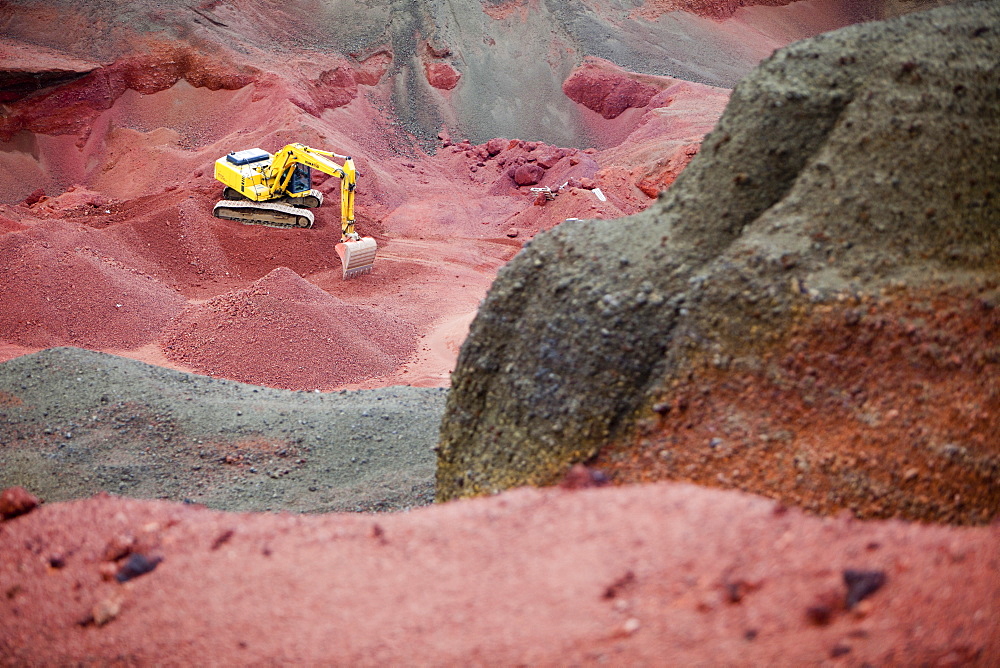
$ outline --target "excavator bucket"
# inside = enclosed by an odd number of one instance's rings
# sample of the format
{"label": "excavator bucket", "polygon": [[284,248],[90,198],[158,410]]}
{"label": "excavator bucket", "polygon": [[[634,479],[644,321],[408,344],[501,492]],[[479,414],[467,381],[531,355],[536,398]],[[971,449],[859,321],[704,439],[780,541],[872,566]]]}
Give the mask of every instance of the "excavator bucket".
{"label": "excavator bucket", "polygon": [[348,279],[371,271],[377,251],[377,245],[375,239],[370,237],[363,237],[356,241],[349,241],[338,243],[335,249],[342,262],[344,279]]}

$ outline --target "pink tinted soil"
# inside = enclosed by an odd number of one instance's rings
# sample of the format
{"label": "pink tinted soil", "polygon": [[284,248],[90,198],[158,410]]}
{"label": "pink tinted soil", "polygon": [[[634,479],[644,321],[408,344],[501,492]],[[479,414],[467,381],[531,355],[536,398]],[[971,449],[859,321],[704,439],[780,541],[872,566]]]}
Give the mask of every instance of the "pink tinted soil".
{"label": "pink tinted soil", "polygon": [[[377,665],[451,664],[798,665],[844,661],[851,665],[994,665],[1000,661],[998,527],[963,528],[811,517],[756,497],[675,483],[622,488],[521,490],[389,516],[226,514],[183,505],[102,497],[48,505],[0,524],[0,589],[6,600],[0,611],[0,655],[14,664],[59,664],[79,661],[216,665],[246,663]],[[850,589],[846,580],[857,577],[882,586]],[[117,579],[150,567],[156,568],[120,583]],[[848,592],[867,593],[859,602],[849,601]]]}
{"label": "pink tinted soil", "polygon": [[[294,389],[362,388],[398,384],[446,386],[465,329],[498,269],[537,233],[570,218],[615,218],[643,210],[683,169],[722,110],[728,91],[626,72],[605,61],[591,60],[567,79],[606,82],[598,103],[581,97],[580,118],[607,147],[602,152],[499,137],[480,145],[445,138],[436,152],[401,154],[381,117],[393,91],[384,76],[394,57],[388,47],[349,60],[334,53],[284,57],[262,52],[250,58],[222,48],[213,58],[180,43],[130,34],[100,61],[55,62],[58,52],[5,41],[17,63],[36,56],[86,75],[17,103],[0,125],[0,224],[6,291],[0,298],[0,360],[56,345],[84,346],[182,370]],[[339,239],[337,178],[316,178],[314,185],[328,197],[312,230],[279,230],[214,219],[210,213],[221,188],[212,176],[212,161],[235,147],[275,149],[293,140],[355,156],[360,172],[357,213],[359,231],[378,240],[379,252],[372,274],[342,282],[334,247]],[[261,294],[255,282],[284,267],[303,290],[309,284],[328,294],[302,303]],[[199,10],[251,34],[257,29],[211,2]],[[424,53],[434,72],[445,71],[447,48]],[[512,3],[487,9],[513,19],[531,9]],[[235,299],[248,305],[236,318],[226,313]],[[530,188],[549,188],[555,200],[533,193]],[[57,35],[45,33],[43,43],[61,44]],[[32,18],[47,25],[44,11]],[[80,33],[71,15],[65,24]]]}
{"label": "pink tinted soil", "polygon": [[161,333],[161,341],[167,357],[209,375],[226,377],[248,383],[282,388],[331,390],[346,383],[389,375],[412,353],[417,333],[412,325],[378,310],[350,305],[310,283],[287,268],[279,267],[244,289],[218,296],[200,305],[192,306]]}
{"label": "pink tinted soil", "polygon": [[[22,105],[0,122],[0,362],[55,345],[84,346],[168,367],[294,389],[357,389],[395,385],[446,386],[463,337],[497,270],[532,236],[569,218],[614,218],[641,210],[677,176],[725,105],[728,91],[605,69],[594,79],[609,87],[614,117],[580,105],[582,122],[604,142],[597,152],[500,137],[480,146],[446,139],[435,155],[400,155],[380,112],[392,95],[384,76],[394,57],[387,47],[352,64],[335,54],[277,55],[255,52],[243,63],[137,38],[117,23],[35,3],[31,22],[9,22],[1,47],[10,70],[23,64],[83,73],[100,64],[109,67]],[[100,497],[43,506],[0,525],[0,665],[117,664],[590,664],[1000,664],[998,527],[961,528],[809,517],[750,495],[663,483],[620,488],[523,490],[390,516],[225,514],[185,505]],[[219,194],[211,162],[234,148],[277,148],[293,140],[354,155],[362,174],[358,195],[358,228],[380,244],[373,273],[343,282],[333,247],[339,239],[336,179],[316,182],[329,199],[312,230],[276,230],[214,219],[210,212]],[[796,37],[844,22],[842,4],[807,0],[783,8],[680,0],[644,4],[644,21],[678,10],[699,12],[724,40],[739,40],[751,57],[765,58],[778,43],[758,28],[778,22]],[[264,33],[247,21],[248,2],[198,4],[199,23],[213,18],[262,42]],[[70,58],[28,43],[71,44],[94,31],[115,36],[93,59]],[[844,571],[880,572],[884,586],[848,611]],[[484,20],[529,20],[535,2],[483,3]],[[156,569],[123,582],[115,578],[137,554]],[[296,35],[292,14],[278,13],[272,26]],[[445,90],[456,76],[442,67],[428,74]],[[518,187],[512,175],[527,164],[535,183]],[[530,192],[543,186],[559,194],[552,201]]]}

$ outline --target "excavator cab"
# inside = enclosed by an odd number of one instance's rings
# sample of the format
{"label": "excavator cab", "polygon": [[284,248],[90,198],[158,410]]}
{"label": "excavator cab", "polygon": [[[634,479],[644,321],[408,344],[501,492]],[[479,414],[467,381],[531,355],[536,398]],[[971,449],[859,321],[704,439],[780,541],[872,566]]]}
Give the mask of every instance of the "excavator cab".
{"label": "excavator cab", "polygon": [[295,194],[306,192],[312,189],[311,178],[311,168],[300,163],[293,166],[294,170],[288,188],[289,192]]}

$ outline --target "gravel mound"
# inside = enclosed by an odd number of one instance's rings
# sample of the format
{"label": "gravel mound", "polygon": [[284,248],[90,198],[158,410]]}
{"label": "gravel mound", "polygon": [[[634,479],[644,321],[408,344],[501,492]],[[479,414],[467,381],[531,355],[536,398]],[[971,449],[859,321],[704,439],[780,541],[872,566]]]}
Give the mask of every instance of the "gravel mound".
{"label": "gravel mound", "polygon": [[0,279],[5,287],[0,293],[0,338],[38,347],[66,345],[130,349],[154,339],[158,330],[183,309],[184,301],[179,293],[150,276],[90,246],[73,245],[87,242],[78,238],[64,239],[62,226],[50,226],[19,234],[6,234],[0,237]]}
{"label": "gravel mound", "polygon": [[403,387],[327,394],[270,389],[173,371],[110,355],[71,348],[55,348],[0,363],[0,488],[20,485],[49,502],[86,497],[102,491],[130,497],[194,502],[221,510],[317,512],[399,510],[431,503],[433,496],[434,445],[446,390]]}
{"label": "gravel mound", "polygon": [[412,325],[380,311],[351,305],[313,285],[288,268],[279,267],[244,289],[218,296],[201,305],[191,307],[167,328],[163,336],[163,349],[168,358],[206,373],[286,389],[314,389],[327,390],[364,379],[391,374],[416,348],[417,334]]}

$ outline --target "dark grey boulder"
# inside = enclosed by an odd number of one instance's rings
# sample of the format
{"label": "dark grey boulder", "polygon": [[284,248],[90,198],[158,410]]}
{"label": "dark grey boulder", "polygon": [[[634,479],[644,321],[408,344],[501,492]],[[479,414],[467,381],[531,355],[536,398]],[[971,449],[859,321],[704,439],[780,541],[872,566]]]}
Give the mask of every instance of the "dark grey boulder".
{"label": "dark grey boulder", "polygon": [[668,385],[681,382],[696,357],[753,366],[758,351],[780,341],[794,317],[819,305],[900,284],[964,284],[1000,276],[1000,214],[996,192],[1000,174],[1000,7],[992,1],[948,6],[887,21],[857,25],[800,42],[774,53],[735,88],[727,109],[693,161],[668,192],[647,211],[625,219],[567,222],[534,240],[498,274],[461,351],[441,430],[437,470],[438,500],[485,493],[519,485],[552,483],[573,463],[589,460],[606,444],[634,433],[639,419]]}

